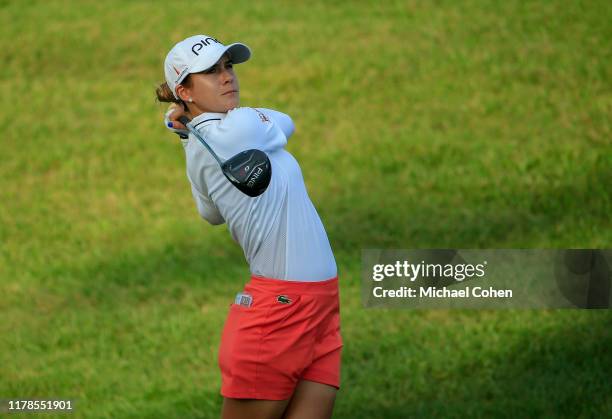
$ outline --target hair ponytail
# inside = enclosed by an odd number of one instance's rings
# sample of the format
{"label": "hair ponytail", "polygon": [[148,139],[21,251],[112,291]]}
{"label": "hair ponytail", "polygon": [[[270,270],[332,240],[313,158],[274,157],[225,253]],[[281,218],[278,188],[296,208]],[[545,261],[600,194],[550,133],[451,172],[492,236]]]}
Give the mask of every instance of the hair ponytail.
{"label": "hair ponytail", "polygon": [[156,89],[156,94],[158,102],[168,102],[180,104],[183,102],[175,97],[173,93],[166,82],[161,83]]}

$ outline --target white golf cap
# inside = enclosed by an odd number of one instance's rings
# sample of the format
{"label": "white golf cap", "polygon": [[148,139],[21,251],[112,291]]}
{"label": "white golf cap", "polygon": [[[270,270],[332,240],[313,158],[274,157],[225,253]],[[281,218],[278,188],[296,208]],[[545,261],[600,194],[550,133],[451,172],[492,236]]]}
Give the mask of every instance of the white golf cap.
{"label": "white golf cap", "polygon": [[225,46],[216,39],[207,35],[195,35],[181,41],[174,46],[167,55],[164,64],[166,82],[176,98],[179,99],[175,88],[191,73],[195,73],[203,71],[211,67],[227,52],[232,62],[236,64],[247,61],[250,57],[251,53],[249,48],[245,45],[241,43],[235,43]]}

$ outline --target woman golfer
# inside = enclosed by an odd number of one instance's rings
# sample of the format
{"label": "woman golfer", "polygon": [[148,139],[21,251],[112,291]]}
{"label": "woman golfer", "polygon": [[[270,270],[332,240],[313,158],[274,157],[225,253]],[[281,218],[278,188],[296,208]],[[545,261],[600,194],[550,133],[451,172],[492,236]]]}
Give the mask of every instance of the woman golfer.
{"label": "woman golfer", "polygon": [[260,149],[268,155],[272,169],[271,181],[264,193],[256,197],[247,196],[228,181],[210,152],[192,135],[182,140],[186,154],[187,176],[200,215],[212,225],[226,223],[232,236],[240,245],[250,266],[251,278],[230,308],[223,331],[219,351],[219,364],[222,376],[223,418],[327,418],[331,416],[340,378],[341,347],[337,270],[335,260],[323,225],[307,193],[298,162],[284,148],[294,129],[291,117],[268,108],[239,108],[239,84],[232,65],[247,61],[251,53],[246,45],[239,43],[224,45],[211,36],[197,35],[181,41],[172,48],[165,59],[165,82],[156,91],[159,101],[176,103],[165,116],[171,130],[184,134],[185,127],[177,121],[179,116],[186,115],[214,152],[224,161],[247,149]]}

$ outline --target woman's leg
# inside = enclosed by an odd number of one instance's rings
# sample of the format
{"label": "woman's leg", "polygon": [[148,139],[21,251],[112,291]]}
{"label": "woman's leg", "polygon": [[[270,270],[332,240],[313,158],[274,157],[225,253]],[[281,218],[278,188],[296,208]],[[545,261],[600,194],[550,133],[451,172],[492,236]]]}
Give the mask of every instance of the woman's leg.
{"label": "woman's leg", "polygon": [[337,391],[335,387],[307,380],[300,380],[297,385],[295,390],[283,417],[283,419],[328,419],[332,417],[333,408]]}
{"label": "woman's leg", "polygon": [[289,399],[280,401],[274,400],[240,399],[230,398],[224,398],[222,410],[222,419],[280,419],[282,416],[289,402]]}

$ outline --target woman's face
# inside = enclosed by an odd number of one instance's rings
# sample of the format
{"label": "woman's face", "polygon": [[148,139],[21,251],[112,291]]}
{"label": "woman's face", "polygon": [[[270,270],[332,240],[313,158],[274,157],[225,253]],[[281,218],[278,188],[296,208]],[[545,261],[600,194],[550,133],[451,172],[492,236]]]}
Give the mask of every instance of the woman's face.
{"label": "woman's face", "polygon": [[[238,80],[234,72],[232,63],[226,55],[224,54],[214,66],[203,72],[189,74],[190,79],[189,86],[181,85],[177,88],[178,95],[188,104],[192,118],[204,112],[213,112],[224,113],[239,106],[239,85]],[[190,97],[193,102],[188,102]]]}

